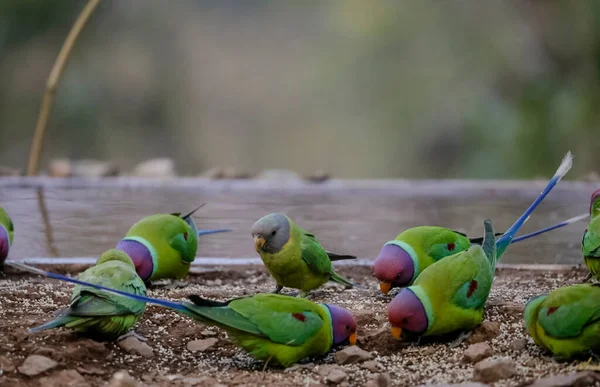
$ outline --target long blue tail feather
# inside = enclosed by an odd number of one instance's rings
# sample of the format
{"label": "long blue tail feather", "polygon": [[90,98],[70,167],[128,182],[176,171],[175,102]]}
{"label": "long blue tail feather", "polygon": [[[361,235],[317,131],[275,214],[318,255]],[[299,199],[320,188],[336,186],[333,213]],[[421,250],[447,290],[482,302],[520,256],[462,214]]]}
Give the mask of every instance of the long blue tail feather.
{"label": "long blue tail feather", "polygon": [[563,159],[555,174],[545,188],[536,199],[529,207],[506,232],[496,241],[497,251],[497,260],[501,257],[515,236],[515,235],[529,218],[531,214],[562,178],[572,167],[572,155],[569,151]]}
{"label": "long blue tail feather", "polygon": [[212,230],[198,230],[197,233],[198,236],[213,234],[218,233],[230,232],[234,230],[232,229],[214,229]]}
{"label": "long blue tail feather", "polygon": [[103,286],[87,282],[74,278],[46,271],[18,262],[10,261],[6,261],[5,264],[25,271],[55,279],[80,285],[94,288],[114,294],[123,296],[143,302],[154,304],[173,309],[183,311],[187,310],[185,306],[181,303],[134,294]]}
{"label": "long blue tail feather", "polygon": [[513,244],[530,238],[550,231],[563,227],[587,218],[590,216],[589,213],[585,213],[561,222],[549,227],[541,229],[531,233],[514,238],[511,243]]}

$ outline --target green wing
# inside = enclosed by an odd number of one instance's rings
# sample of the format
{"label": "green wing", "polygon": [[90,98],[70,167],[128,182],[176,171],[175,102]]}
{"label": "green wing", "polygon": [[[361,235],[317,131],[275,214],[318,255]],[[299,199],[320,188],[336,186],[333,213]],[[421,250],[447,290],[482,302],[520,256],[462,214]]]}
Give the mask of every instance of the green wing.
{"label": "green wing", "polygon": [[594,322],[600,320],[600,287],[597,285],[582,284],[560,289],[551,293],[543,303],[538,313],[538,322],[549,336],[556,338],[564,338],[575,337],[581,334],[585,327]]}
{"label": "green wing", "polygon": [[429,237],[427,241],[430,247],[426,253],[436,261],[464,250],[468,249],[470,245],[469,239],[463,234],[447,229],[443,229]]}
{"label": "green wing", "polygon": [[[83,287],[78,285],[74,288],[71,308],[72,311],[82,316],[103,315],[140,314],[144,312],[146,304],[128,297],[115,295],[90,287]],[[146,288],[142,280],[132,268],[124,263],[119,261],[110,261],[100,265],[94,266],[85,271],[79,276],[81,280],[127,292],[140,295],[146,295]]]}
{"label": "green wing", "polygon": [[585,232],[582,239],[582,253],[584,257],[600,257],[600,222],[596,219],[600,219],[599,217],[591,221],[588,228]]}
{"label": "green wing", "polygon": [[318,311],[319,306],[310,301],[287,296],[272,294],[263,294],[249,298],[239,299],[231,302],[230,307],[253,323],[261,332],[275,342],[286,345],[299,346],[303,344],[317,333],[325,324]]}
{"label": "green wing", "polygon": [[302,345],[324,326],[324,322],[318,312],[320,307],[310,301],[287,296],[272,294],[260,294],[254,296],[234,299],[226,306],[201,306],[185,303],[186,307],[201,316],[225,326],[266,338],[276,343],[293,346],[298,346]]}
{"label": "green wing", "polygon": [[313,272],[322,275],[327,275],[331,273],[332,267],[331,261],[327,253],[317,240],[313,234],[307,233],[302,233],[300,236],[300,243],[302,258]]}

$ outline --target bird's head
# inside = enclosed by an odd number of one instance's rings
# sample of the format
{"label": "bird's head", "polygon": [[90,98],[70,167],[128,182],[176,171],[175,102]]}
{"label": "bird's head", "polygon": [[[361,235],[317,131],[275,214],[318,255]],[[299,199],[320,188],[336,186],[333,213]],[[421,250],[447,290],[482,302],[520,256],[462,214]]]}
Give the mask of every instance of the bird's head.
{"label": "bird's head", "polygon": [[113,261],[118,261],[122,262],[126,264],[132,268],[136,268],[135,267],[134,263],[131,257],[124,252],[120,250],[116,249],[109,249],[100,256],[96,262],[96,266],[106,262]]}
{"label": "bird's head", "polygon": [[592,194],[590,202],[590,213],[593,217],[594,216],[600,213],[600,189],[598,189]]}
{"label": "bird's head", "polygon": [[382,248],[374,263],[374,275],[379,281],[381,290],[385,295],[394,287],[405,287],[410,285],[413,279],[415,272],[415,260],[409,251],[413,251],[411,247],[400,241],[393,240],[386,243]]}
{"label": "bird's head", "polygon": [[273,254],[279,252],[289,240],[290,234],[290,223],[288,219],[285,215],[278,213],[272,213],[261,218],[254,224],[251,231],[254,239],[255,250],[259,253],[262,251]]}
{"label": "bird's head", "polygon": [[343,344],[347,342],[351,345],[355,345],[357,339],[356,328],[357,330],[357,325],[353,315],[347,310],[338,306],[330,304],[323,304],[326,306],[330,313],[332,323],[333,339],[333,345],[335,346]]}
{"label": "bird's head", "polygon": [[11,242],[10,239],[9,235],[9,231],[0,224],[0,262],[2,262],[7,258]]}
{"label": "bird's head", "polygon": [[404,332],[420,335],[425,333],[429,325],[429,317],[423,303],[410,288],[405,288],[397,294],[388,306],[388,320],[391,326],[391,335],[399,340]]}

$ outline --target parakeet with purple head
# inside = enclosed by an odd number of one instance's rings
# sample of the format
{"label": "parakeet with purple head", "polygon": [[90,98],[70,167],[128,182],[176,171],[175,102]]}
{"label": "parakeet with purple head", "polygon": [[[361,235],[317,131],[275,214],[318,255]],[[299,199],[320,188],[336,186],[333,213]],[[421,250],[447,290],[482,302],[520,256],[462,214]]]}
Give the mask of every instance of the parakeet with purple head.
{"label": "parakeet with purple head", "polygon": [[600,284],[577,284],[556,289],[548,294],[536,296],[527,302],[524,313],[525,326],[528,333],[533,339],[535,343],[551,352],[559,359],[566,360],[578,355],[582,355],[600,350]]}
{"label": "parakeet with purple head", "polygon": [[14,226],[8,214],[4,208],[0,206],[0,275],[4,270],[4,263],[8,255],[11,246],[13,242]]}
{"label": "parakeet with purple head", "polygon": [[594,192],[591,197],[589,213],[590,213],[591,219],[583,235],[581,243],[581,249],[585,264],[589,271],[589,275],[587,279],[593,278],[597,280],[600,279],[600,189]]}
{"label": "parakeet with purple head", "polygon": [[[466,250],[473,244],[482,244],[483,237],[469,238],[466,234],[446,228],[434,226],[418,226],[406,230],[400,234],[393,240],[385,243],[377,257],[374,263],[373,274],[379,281],[380,290],[386,295],[392,288],[400,288],[409,286],[414,282],[421,272],[434,263],[444,258]],[[587,218],[589,214],[582,214],[554,225],[513,239],[511,243],[516,243],[530,238],[565,226]],[[497,232],[496,236],[504,235]],[[598,240],[600,247],[600,236]]]}
{"label": "parakeet with purple head", "polygon": [[191,263],[195,260],[198,244],[198,236],[233,231],[230,229],[198,230],[192,216],[201,206],[183,217],[180,213],[166,214],[157,214],[143,218],[131,227],[124,238],[118,242],[116,248],[128,254],[134,262],[138,274],[145,282],[156,281],[163,279],[180,280],[186,277],[190,269]]}
{"label": "parakeet with purple head", "polygon": [[64,281],[92,287],[118,295],[128,297],[137,302],[154,304],[168,308],[199,321],[207,325],[218,326],[227,332],[232,341],[257,359],[275,363],[287,367],[307,357],[325,355],[334,347],[348,343],[354,345],[357,339],[355,318],[348,310],[332,304],[318,304],[306,299],[274,294],[260,294],[232,299],[224,302],[209,300],[195,295],[189,296],[191,302],[177,302],[146,297],[81,281],[76,279],[45,271],[23,264],[10,262],[17,268]]}
{"label": "parakeet with purple head", "polygon": [[332,264],[332,260],[355,259],[355,256],[338,254],[326,251],[313,234],[308,232],[300,227],[284,214],[273,213],[263,217],[256,221],[252,228],[255,248],[272,277],[276,280],[277,285],[274,293],[279,293],[284,286],[301,290],[299,296],[304,297],[311,291],[330,281],[349,286],[357,286],[337,273]]}
{"label": "parakeet with purple head", "polygon": [[482,322],[484,307],[490,292],[498,259],[505,252],[515,235],[536,208],[572,166],[572,157],[570,151],[565,157],[555,174],[546,187],[531,205],[497,241],[490,220],[484,221],[485,232],[482,245],[472,245],[468,249],[435,262],[422,272],[410,287],[402,289],[388,305],[388,319],[392,328],[392,335],[397,338],[402,338],[403,332],[407,336],[437,336],[457,331],[468,332]]}

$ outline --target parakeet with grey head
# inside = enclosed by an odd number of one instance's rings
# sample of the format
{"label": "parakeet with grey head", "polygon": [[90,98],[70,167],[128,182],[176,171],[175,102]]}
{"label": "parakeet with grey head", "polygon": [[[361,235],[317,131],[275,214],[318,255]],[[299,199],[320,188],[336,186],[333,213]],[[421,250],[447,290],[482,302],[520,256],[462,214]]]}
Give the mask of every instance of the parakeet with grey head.
{"label": "parakeet with grey head", "polygon": [[[485,231],[483,245],[473,245],[467,250],[437,261],[424,270],[414,282],[412,286],[402,289],[388,305],[388,319],[392,328],[392,335],[397,338],[401,338],[403,333],[407,336],[436,336],[458,331],[469,332],[482,322],[484,307],[490,292],[498,259],[502,256],[516,234],[531,214],[572,166],[572,156],[569,152],[546,187],[531,205],[503,235],[496,241],[491,221],[484,221]],[[461,335],[459,343],[465,336]]]}
{"label": "parakeet with grey head", "polygon": [[171,309],[206,324],[222,328],[234,342],[255,358],[266,361],[265,366],[271,362],[287,367],[307,357],[324,355],[334,347],[348,343],[354,345],[356,341],[356,322],[353,316],[348,310],[332,304],[318,304],[306,299],[274,294],[260,294],[232,299],[224,302],[209,300],[195,295],[189,296],[191,302],[176,302],[137,295],[85,282],[61,275],[45,271],[22,264],[16,264],[17,268],[60,280],[87,286],[92,286],[102,291],[106,291],[119,297],[126,296],[137,302],[154,304]]}
{"label": "parakeet with grey head", "polygon": [[4,263],[8,255],[11,246],[13,242],[14,226],[8,214],[4,208],[0,206],[0,274],[2,274],[4,269]]}
{"label": "parakeet with grey head", "polygon": [[276,280],[277,285],[274,292],[279,293],[284,286],[300,290],[300,296],[305,297],[311,291],[330,281],[349,286],[357,286],[334,271],[332,261],[346,259],[355,259],[355,256],[338,254],[326,251],[321,245],[314,235],[301,228],[285,215],[280,213],[272,213],[261,218],[253,225],[251,233],[254,239],[255,248],[272,277]]}
{"label": "parakeet with grey head", "polygon": [[159,214],[145,217],[132,226],[124,238],[118,242],[116,248],[128,254],[134,262],[137,272],[145,282],[156,281],[163,279],[180,280],[186,277],[190,269],[191,263],[195,260],[198,243],[198,236],[232,231],[231,229],[197,230],[195,223],[192,216],[201,206],[184,216],[178,213],[168,214]]}
{"label": "parakeet with grey head", "polygon": [[[112,341],[128,336],[132,334],[139,338],[144,339],[130,331],[144,312],[146,307],[145,302],[117,295],[100,290],[93,287],[77,285],[73,290],[70,307],[60,311],[55,319],[37,327],[30,329],[31,332],[39,332],[44,330],[63,326],[84,334],[94,339]],[[105,252],[100,256],[95,265],[87,269],[78,276],[79,280],[120,290],[139,295],[146,295],[146,287],[136,272],[133,262],[129,256],[118,250],[112,249]]]}

